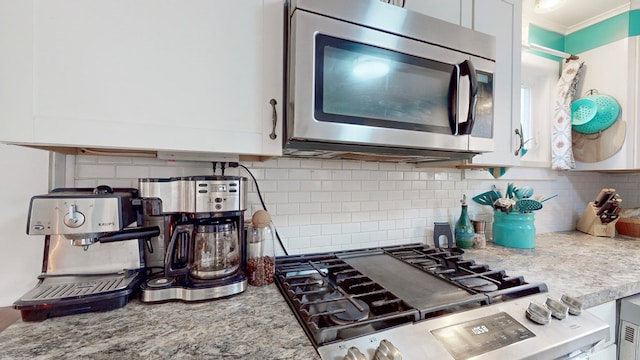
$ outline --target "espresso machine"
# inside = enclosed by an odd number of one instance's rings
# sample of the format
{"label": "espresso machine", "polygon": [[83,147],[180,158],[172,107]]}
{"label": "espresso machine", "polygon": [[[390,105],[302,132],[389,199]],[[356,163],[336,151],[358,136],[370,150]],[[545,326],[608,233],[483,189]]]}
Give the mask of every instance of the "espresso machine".
{"label": "espresso machine", "polygon": [[206,300],[230,296],[244,291],[247,286],[246,263],[246,249],[244,235],[244,214],[246,207],[247,179],[243,177],[213,175],[164,178],[139,178],[139,187],[143,204],[144,224],[161,227],[161,235],[151,239],[146,248],[145,255],[147,265],[153,274],[141,286],[141,301],[150,303],[177,300],[188,302]]}
{"label": "espresso machine", "polygon": [[129,188],[113,189],[107,186],[100,186],[96,188],[68,188],[54,189],[50,193],[31,197],[27,225],[27,234],[44,236],[44,252],[42,268],[37,285],[13,304],[15,309],[20,310],[23,321],[39,321],[52,317],[94,311],[106,311],[124,306],[136,291],[140,282],[145,278],[144,249],[144,240],[158,235],[160,231],[157,226],[145,227],[135,227],[142,219],[141,209],[134,204],[139,195],[137,189]]}

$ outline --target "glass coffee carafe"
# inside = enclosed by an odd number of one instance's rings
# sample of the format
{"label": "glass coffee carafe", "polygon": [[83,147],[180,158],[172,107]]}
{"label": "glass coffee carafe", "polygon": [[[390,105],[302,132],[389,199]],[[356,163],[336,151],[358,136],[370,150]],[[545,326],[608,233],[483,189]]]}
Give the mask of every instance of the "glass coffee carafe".
{"label": "glass coffee carafe", "polygon": [[188,259],[187,266],[175,269],[173,261],[167,261],[165,273],[169,276],[181,275],[187,273],[193,278],[209,280],[227,276],[237,271],[240,265],[240,258],[239,239],[236,222],[220,220],[201,223],[178,225],[175,229],[168,247],[167,255],[173,257],[179,238],[185,239],[187,245]]}

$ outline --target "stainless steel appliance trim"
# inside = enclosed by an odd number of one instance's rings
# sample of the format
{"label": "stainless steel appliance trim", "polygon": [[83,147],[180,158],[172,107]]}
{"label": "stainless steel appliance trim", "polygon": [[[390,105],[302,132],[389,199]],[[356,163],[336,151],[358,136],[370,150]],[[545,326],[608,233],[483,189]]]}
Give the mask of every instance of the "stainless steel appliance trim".
{"label": "stainless steel appliance trim", "polygon": [[[347,348],[355,346],[363,352],[373,354],[377,345],[384,339],[392,342],[402,353],[404,358],[411,359],[433,358],[445,360],[454,358],[434,336],[432,332],[436,330],[505,312],[536,335],[528,339],[482,353],[472,358],[479,360],[505,359],[522,360],[544,360],[560,358],[578,350],[587,350],[608,337],[609,326],[591,314],[585,313],[579,316],[571,316],[562,320],[553,319],[548,325],[536,325],[526,318],[525,311],[530,301],[544,302],[548,294],[538,294],[459,313],[444,316],[378,332],[358,338],[322,346],[317,349],[323,359],[335,359],[344,357]],[[466,338],[460,334],[460,343]],[[500,329],[488,329],[491,331]]]}
{"label": "stainless steel appliance trim", "polygon": [[180,300],[188,302],[205,300],[224,297],[240,293],[246,290],[247,286],[247,280],[242,280],[244,281],[224,285],[202,288],[191,288],[179,286],[158,289],[146,288],[141,291],[141,301],[146,302],[160,302],[170,300]]}
{"label": "stainless steel appliance trim", "polygon": [[[247,206],[247,179],[243,177],[203,176],[190,176],[192,177],[169,178],[143,178],[139,179],[140,196],[144,198],[158,198],[162,200],[162,213],[202,213],[236,211],[245,211]],[[224,187],[223,190],[217,186]]]}
{"label": "stainless steel appliance trim", "polygon": [[336,159],[360,159],[368,155],[370,160],[419,163],[458,159],[468,159],[480,152],[494,151],[494,139],[465,135],[453,135],[332,122],[319,121],[313,116],[314,100],[314,74],[315,34],[320,33],[425,58],[452,64],[471,58],[476,68],[493,74],[496,48],[495,37],[475,31],[431,17],[377,1],[365,0],[344,1],[334,0],[321,1],[305,0],[290,0],[288,4],[289,18],[285,26],[288,36],[286,54],[287,63],[286,102],[284,117],[283,153],[288,156]]}
{"label": "stainless steel appliance trim", "polygon": [[80,276],[58,277],[45,278],[43,282],[27,293],[23,295],[20,301],[39,301],[68,298],[71,297],[81,297],[95,295],[125,289],[134,281],[138,279],[134,276],[114,275],[112,276]]}
{"label": "stainless steel appliance trim", "polygon": [[439,19],[378,1],[364,0],[325,0],[321,1],[313,0],[290,0],[289,11],[291,16],[297,9],[315,13],[378,30],[409,38],[417,39],[421,41],[488,59],[495,60],[496,47],[495,40],[493,36],[462,27]]}
{"label": "stainless steel appliance trim", "polygon": [[[118,231],[130,224],[124,224],[121,209],[120,197],[72,197],[50,197],[45,195],[33,197],[31,201],[27,231],[28,235],[62,235],[85,234],[95,234]],[[71,207],[77,213],[82,214],[83,220],[79,225],[72,227],[68,226],[64,221],[69,215]]]}
{"label": "stainless steel appliance trim", "polygon": [[294,52],[292,56],[296,59],[289,62],[295,66],[290,75],[290,97],[287,105],[294,118],[288,117],[288,139],[310,141],[335,142],[347,144],[374,145],[403,148],[413,148],[467,151],[469,136],[465,135],[458,136],[435,133],[340,123],[333,123],[318,121],[314,118],[314,89],[313,82],[315,44],[313,40],[315,35],[319,30],[324,34],[396,50],[422,57],[428,56],[428,58],[448,63],[459,63],[467,59],[467,55],[450,50],[380,32],[309,13],[301,12],[295,14],[292,21],[294,32],[292,39]]}

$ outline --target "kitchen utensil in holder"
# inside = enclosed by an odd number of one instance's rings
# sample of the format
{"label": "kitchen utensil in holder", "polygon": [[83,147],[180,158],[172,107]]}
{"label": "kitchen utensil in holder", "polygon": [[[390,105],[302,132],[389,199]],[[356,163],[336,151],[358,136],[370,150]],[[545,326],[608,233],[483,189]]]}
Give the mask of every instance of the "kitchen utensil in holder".
{"label": "kitchen utensil in holder", "polygon": [[599,208],[594,205],[594,202],[589,202],[586,206],[584,213],[578,221],[576,227],[577,230],[594,236],[607,237],[614,237],[616,233],[616,224],[619,219],[619,217],[607,223],[603,223],[597,213]]}

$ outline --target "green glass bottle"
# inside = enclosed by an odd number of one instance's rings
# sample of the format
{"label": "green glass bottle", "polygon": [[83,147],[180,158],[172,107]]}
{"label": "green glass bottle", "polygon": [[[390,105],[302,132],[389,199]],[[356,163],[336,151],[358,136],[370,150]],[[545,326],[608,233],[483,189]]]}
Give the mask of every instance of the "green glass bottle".
{"label": "green glass bottle", "polygon": [[466,195],[463,195],[461,202],[462,206],[461,213],[460,217],[456,223],[454,233],[457,248],[472,248],[474,243],[474,238],[475,236],[474,229],[468,214],[468,206],[466,202]]}

